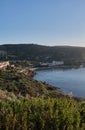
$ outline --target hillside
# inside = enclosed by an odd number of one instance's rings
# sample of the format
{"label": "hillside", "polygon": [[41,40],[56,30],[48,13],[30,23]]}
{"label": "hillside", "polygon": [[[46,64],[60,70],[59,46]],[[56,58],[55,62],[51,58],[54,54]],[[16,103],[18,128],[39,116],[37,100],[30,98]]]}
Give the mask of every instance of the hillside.
{"label": "hillside", "polygon": [[33,74],[33,71],[28,70],[22,71],[24,69],[20,67],[15,67],[7,66],[7,68],[0,70],[0,130],[84,130],[85,128],[85,103],[84,99],[73,98],[65,95],[60,91],[56,88],[45,83],[38,81],[37,81],[32,78]]}
{"label": "hillside", "polygon": [[0,60],[24,60],[39,61],[44,61],[42,62],[56,60],[72,61],[85,61],[85,48],[83,47],[79,47],[63,46],[54,46],[52,47],[48,46],[44,46],[32,44],[7,44],[9,45],[5,44],[7,45],[0,45]]}
{"label": "hillside", "polygon": [[5,71],[1,70],[0,73],[0,89],[4,91],[11,92],[16,96],[18,97],[22,96],[27,98],[34,97],[42,97],[42,96],[47,98],[48,97],[64,97],[64,94],[58,90],[56,88],[49,85],[45,83],[34,80],[33,79],[31,76],[31,74],[30,70],[27,70],[27,73],[19,70],[15,68],[12,68],[8,67]]}
{"label": "hillside", "polygon": [[[35,61],[44,61],[59,60],[68,60],[66,61],[72,60],[72,61],[76,59],[77,61],[84,60],[85,50],[85,48],[73,47],[51,47],[35,45],[4,45],[0,46],[0,60],[8,60],[6,59],[12,60],[10,65],[5,68],[0,70],[0,130],[84,130],[85,128],[85,99],[68,96],[66,95],[57,88],[54,87],[48,84],[33,79],[34,72],[30,70],[26,69],[27,67],[30,63],[30,60]],[[14,61],[15,65],[13,67],[12,64]],[[25,60],[29,60],[29,61],[25,61]],[[24,61],[22,62],[23,59]]]}

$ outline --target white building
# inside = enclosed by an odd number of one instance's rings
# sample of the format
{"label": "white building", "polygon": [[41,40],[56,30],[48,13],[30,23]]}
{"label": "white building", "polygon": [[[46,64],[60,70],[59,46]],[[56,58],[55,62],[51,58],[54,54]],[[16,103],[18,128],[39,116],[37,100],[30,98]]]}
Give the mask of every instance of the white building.
{"label": "white building", "polygon": [[43,63],[39,63],[43,66],[53,66],[64,65],[64,61],[51,61],[53,62],[48,63],[50,62]]}
{"label": "white building", "polygon": [[4,69],[8,66],[10,65],[9,61],[4,61],[6,62],[0,62],[0,69]]}
{"label": "white building", "polygon": [[54,61],[53,60],[52,65],[63,65],[64,63],[64,61]]}

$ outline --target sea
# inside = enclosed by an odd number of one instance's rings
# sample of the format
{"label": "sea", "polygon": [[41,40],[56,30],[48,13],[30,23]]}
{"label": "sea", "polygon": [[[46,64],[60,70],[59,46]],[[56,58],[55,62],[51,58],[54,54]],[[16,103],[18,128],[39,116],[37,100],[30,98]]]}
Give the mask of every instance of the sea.
{"label": "sea", "polygon": [[66,94],[70,93],[71,91],[73,95],[73,96],[77,97],[81,97],[85,98],[85,68],[76,68],[62,69],[60,68],[56,69],[52,68],[48,69],[44,68],[46,69],[41,69],[36,71],[36,76],[35,74],[34,79],[39,80],[37,81],[41,81],[51,84],[53,86],[58,87],[60,90]]}

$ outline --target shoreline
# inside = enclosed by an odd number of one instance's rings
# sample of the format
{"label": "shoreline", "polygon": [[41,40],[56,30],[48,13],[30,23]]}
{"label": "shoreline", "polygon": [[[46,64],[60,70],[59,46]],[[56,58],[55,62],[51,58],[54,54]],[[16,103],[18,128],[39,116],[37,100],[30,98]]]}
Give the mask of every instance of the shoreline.
{"label": "shoreline", "polygon": [[[74,98],[83,99],[85,100],[85,97],[79,96],[74,96],[72,91],[67,92],[67,93],[61,90],[61,88],[53,85],[49,83],[48,83],[45,81],[40,81],[42,82],[47,84],[56,89],[66,96],[70,95],[71,96]],[[65,66],[65,68],[61,67],[62,68],[58,67],[57,68],[51,67],[45,67],[41,68],[37,68],[35,71],[35,75],[33,77],[34,80],[36,80],[38,79],[34,79],[34,77],[36,74],[38,70],[45,70],[48,69],[46,70],[53,69],[78,69],[85,68],[85,67],[79,67],[75,68],[71,67],[66,68]],[[41,80],[38,80],[39,81]]]}
{"label": "shoreline", "polygon": [[46,70],[51,69],[76,69],[85,68],[83,65],[83,67],[71,66],[44,66],[46,67],[42,66],[43,67],[34,67],[29,69],[34,71],[39,70],[43,70],[48,69]]}

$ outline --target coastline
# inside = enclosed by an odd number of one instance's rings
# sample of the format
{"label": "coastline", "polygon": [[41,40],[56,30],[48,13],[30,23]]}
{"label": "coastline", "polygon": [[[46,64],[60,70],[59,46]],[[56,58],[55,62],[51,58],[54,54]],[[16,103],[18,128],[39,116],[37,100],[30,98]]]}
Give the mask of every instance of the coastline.
{"label": "coastline", "polygon": [[46,70],[51,69],[67,69],[65,70],[70,69],[74,69],[85,68],[84,66],[80,67],[82,66],[77,67],[79,66],[72,66],[68,65],[70,66],[62,65],[64,66],[48,66],[36,67],[31,68],[29,69],[34,71],[39,70],[43,70],[48,69]]}
{"label": "coastline", "polygon": [[[72,96],[74,98],[80,98],[85,99],[85,97],[83,96],[77,96],[73,93],[75,92],[71,92],[73,91],[71,90],[67,92],[62,91],[61,88],[51,84],[45,81],[40,80],[42,81],[40,82],[45,82],[47,84],[51,85],[51,87],[53,87],[60,91],[61,92],[65,95],[67,96],[68,95]],[[83,68],[85,68],[85,67],[80,67],[75,68],[71,67],[65,68],[67,67],[62,68],[64,67],[59,68],[61,67],[53,68],[55,67],[44,67],[42,68],[38,68],[35,70],[36,74],[35,75],[37,74],[37,71],[50,70],[56,69],[61,70],[66,69],[80,69],[81,70]],[[73,71],[75,70],[71,70]],[[40,81],[39,79],[38,81]],[[33,78],[34,80],[34,77]],[[35,78],[35,80],[36,80],[36,79]],[[58,86],[59,86],[59,85],[58,84]],[[79,95],[79,94],[78,93],[78,95]]]}

